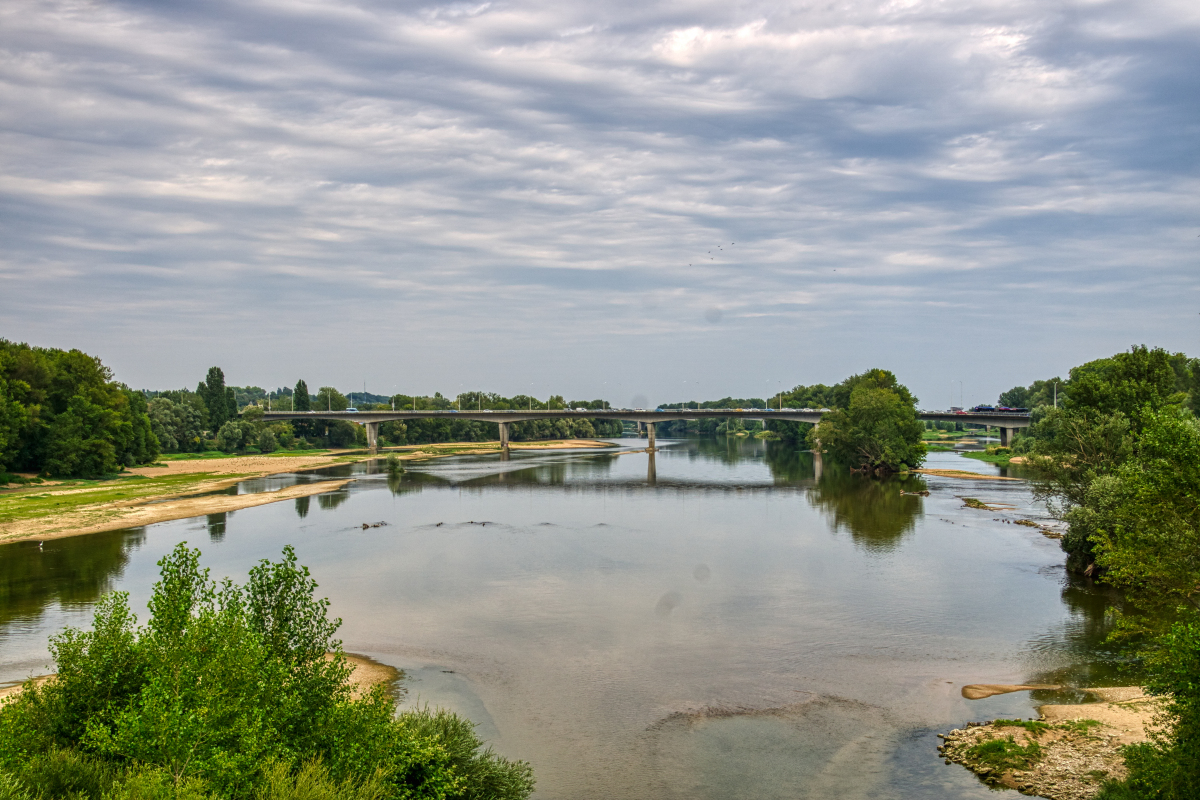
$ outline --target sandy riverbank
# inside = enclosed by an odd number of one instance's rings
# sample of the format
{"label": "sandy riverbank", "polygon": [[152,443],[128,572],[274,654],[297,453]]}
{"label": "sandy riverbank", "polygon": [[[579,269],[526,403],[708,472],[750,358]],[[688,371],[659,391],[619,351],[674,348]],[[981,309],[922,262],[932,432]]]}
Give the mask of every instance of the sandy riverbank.
{"label": "sandy riverbank", "polygon": [[[133,527],[209,514],[228,512],[338,490],[346,485],[347,479],[326,481],[247,495],[209,495],[249,478],[316,469],[342,463],[396,455],[401,461],[417,461],[454,456],[497,453],[500,442],[430,444],[391,449],[372,456],[361,450],[275,456],[249,456],[176,460],[132,469],[115,480],[81,484],[49,481],[36,486],[2,491],[0,497],[10,515],[0,514],[0,543],[58,538]],[[511,450],[553,451],[615,447],[612,443],[585,439],[511,443]]]}
{"label": "sandy riverbank", "polygon": [[957,478],[973,480],[1014,481],[1021,479],[995,475],[991,475],[961,470],[945,469],[931,469],[922,468],[911,470],[913,473],[940,477]]}
{"label": "sandy riverbank", "polygon": [[[943,736],[945,743],[940,749],[947,763],[959,763],[977,774],[991,786],[1017,789],[1023,793],[1058,800],[1090,800],[1105,780],[1123,778],[1126,774],[1121,747],[1147,740],[1149,728],[1161,702],[1144,694],[1140,687],[1112,687],[1086,690],[1097,697],[1097,702],[1072,705],[1046,705],[1039,708],[1041,726],[1035,724],[1017,725],[998,720],[954,730]],[[1037,753],[1017,767],[999,765],[975,748],[995,739]],[[1020,687],[996,687],[1010,690]]]}
{"label": "sandy riverbank", "polygon": [[[5,543],[29,539],[45,540],[133,527],[203,515],[223,513],[336,490],[345,486],[350,480],[344,479],[290,486],[280,490],[241,495],[213,495],[167,499],[152,497],[135,501],[121,501],[90,506],[50,516],[14,521],[0,526],[0,542]],[[189,490],[189,494],[219,490],[239,481],[240,477],[235,479],[197,483]]]}
{"label": "sandy riverbank", "polygon": [[[347,661],[353,668],[349,681],[353,688],[354,696],[359,697],[365,694],[373,687],[380,684],[390,684],[402,678],[402,673],[395,668],[378,662],[366,656],[354,654],[346,654]],[[24,683],[0,687],[0,705],[23,691]],[[33,679],[37,685],[41,685],[53,679],[54,675],[43,675]]]}

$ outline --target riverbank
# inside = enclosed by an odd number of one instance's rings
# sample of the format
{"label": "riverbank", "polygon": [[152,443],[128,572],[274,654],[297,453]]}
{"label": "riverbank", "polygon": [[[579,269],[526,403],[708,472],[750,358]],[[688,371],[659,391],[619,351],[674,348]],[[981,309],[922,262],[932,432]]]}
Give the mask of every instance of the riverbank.
{"label": "riverbank", "polygon": [[1090,800],[1107,779],[1122,779],[1126,775],[1122,747],[1144,741],[1161,701],[1145,695],[1140,687],[1113,687],[1087,690],[1097,698],[1097,702],[1073,705],[1046,705],[1039,708],[1039,720],[995,720],[948,732],[939,748],[947,764],[958,763],[980,776],[990,787],[1012,789],[1053,800]]}
{"label": "riverbank", "polygon": [[[461,455],[479,455],[499,452],[499,442],[414,445],[371,454],[361,450],[323,451],[311,454],[261,455],[175,460],[131,469],[109,480],[47,480],[38,484],[0,490],[0,543],[67,537],[231,511],[333,491],[344,487],[349,480],[332,480],[243,495],[215,494],[245,479],[311,470],[395,454],[401,461],[417,461]],[[553,441],[512,443],[510,449],[547,451],[616,447],[612,443],[593,440],[557,440]]]}
{"label": "riverbank", "polygon": [[[355,697],[361,697],[377,685],[387,685],[393,693],[398,691],[395,685],[403,675],[401,671],[363,655],[353,654],[346,654],[346,659],[352,669],[349,679]],[[23,691],[25,682],[0,686],[0,706]],[[53,679],[55,675],[42,675],[32,679],[36,685],[40,686]]]}

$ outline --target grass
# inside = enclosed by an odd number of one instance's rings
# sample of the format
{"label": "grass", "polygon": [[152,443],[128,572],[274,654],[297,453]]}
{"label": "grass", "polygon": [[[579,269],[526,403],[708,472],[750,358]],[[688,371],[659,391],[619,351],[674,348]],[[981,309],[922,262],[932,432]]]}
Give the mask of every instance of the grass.
{"label": "grass", "polygon": [[21,520],[72,512],[85,506],[127,500],[134,500],[181,493],[198,484],[218,477],[222,479],[238,479],[240,475],[214,475],[210,473],[192,473],[188,474],[148,478],[142,476],[126,476],[100,481],[88,480],[68,481],[54,486],[0,493],[0,524]]}
{"label": "grass", "polygon": [[1042,757],[1042,749],[1036,741],[1024,746],[1017,744],[1012,736],[1002,739],[993,739],[973,746],[964,753],[969,758],[998,772],[1028,768]]}
{"label": "grass", "polygon": [[206,451],[198,453],[184,453],[164,454],[159,457],[160,462],[184,461],[208,459],[218,459],[244,457],[251,455],[262,455],[266,457],[285,457],[323,455],[332,452],[326,449],[279,450],[270,454],[252,453],[237,453],[231,454],[220,451]]}
{"label": "grass", "polygon": [[1005,719],[997,719],[992,723],[996,728],[1009,727],[1020,727],[1033,734],[1038,735],[1050,729],[1051,725],[1048,723],[1035,720],[1028,720],[1028,721],[1017,719],[1013,720]]}
{"label": "grass", "polygon": [[967,507],[982,510],[991,510],[991,508],[985,503],[975,498],[967,497],[963,497],[962,499]]}
{"label": "grass", "polygon": [[955,450],[954,447],[939,443],[927,443],[926,448],[927,452],[951,452]]}
{"label": "grass", "polygon": [[990,454],[985,451],[962,452],[962,456],[1001,466],[1008,466],[1013,455],[1011,452],[1003,453]]}
{"label": "grass", "polygon": [[1099,721],[1091,719],[1081,719],[1068,721],[1061,723],[1058,727],[1073,733],[1088,735],[1093,727],[1097,727],[1103,724]]}

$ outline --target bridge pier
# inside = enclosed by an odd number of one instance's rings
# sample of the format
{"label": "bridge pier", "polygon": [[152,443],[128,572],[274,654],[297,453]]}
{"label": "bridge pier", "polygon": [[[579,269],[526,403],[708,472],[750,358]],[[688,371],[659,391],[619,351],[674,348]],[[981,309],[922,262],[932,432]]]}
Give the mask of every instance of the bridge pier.
{"label": "bridge pier", "polygon": [[656,472],[655,453],[652,448],[648,453],[647,484],[650,486],[656,486]]}
{"label": "bridge pier", "polygon": [[652,422],[646,423],[648,434],[648,442],[649,450],[653,453],[656,446],[656,440],[655,435],[656,423]]}
{"label": "bridge pier", "polygon": [[380,423],[376,422],[367,422],[364,426],[366,431],[367,445],[369,452],[375,452],[378,450],[378,432]]}
{"label": "bridge pier", "polygon": [[1000,441],[1000,445],[1004,447],[1008,447],[1012,436],[1016,429],[1015,428],[999,427]]}
{"label": "bridge pier", "polygon": [[509,423],[505,422],[498,423],[499,431],[500,445],[502,452],[507,453],[509,449]]}

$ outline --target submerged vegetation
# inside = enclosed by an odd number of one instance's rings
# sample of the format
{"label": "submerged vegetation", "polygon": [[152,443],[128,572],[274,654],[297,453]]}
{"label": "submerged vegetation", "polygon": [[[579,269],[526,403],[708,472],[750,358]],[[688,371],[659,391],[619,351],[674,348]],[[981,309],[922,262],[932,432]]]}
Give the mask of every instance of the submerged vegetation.
{"label": "submerged vegetation", "polygon": [[448,712],[419,710],[394,714],[393,703],[383,686],[357,696],[349,680],[351,670],[334,635],[341,621],[328,619],[328,601],[314,598],[315,582],[288,547],[279,563],[260,562],[243,588],[228,581],[216,585],[199,565],[199,552],[182,544],[160,562],[161,580],[154,586],[148,623],[139,628],[124,593],[107,594],[97,605],[92,630],[66,629],[51,641],[58,675],[40,687],[30,682],[21,694],[0,708],[0,798],[93,800],[125,798],[484,798],[504,800],[528,797],[534,784],[529,765],[503,759],[482,746],[470,723]]}

